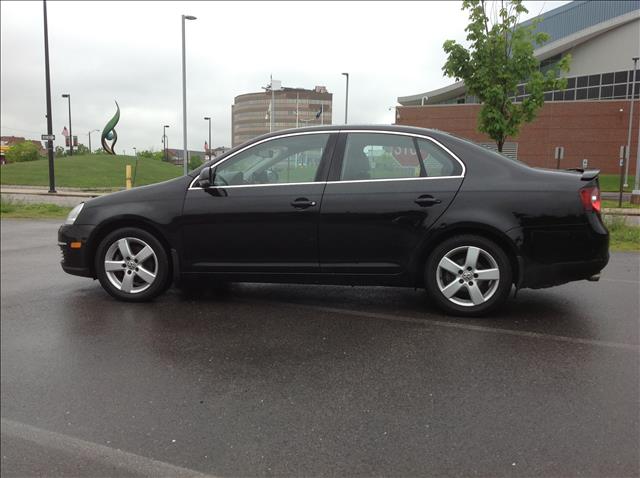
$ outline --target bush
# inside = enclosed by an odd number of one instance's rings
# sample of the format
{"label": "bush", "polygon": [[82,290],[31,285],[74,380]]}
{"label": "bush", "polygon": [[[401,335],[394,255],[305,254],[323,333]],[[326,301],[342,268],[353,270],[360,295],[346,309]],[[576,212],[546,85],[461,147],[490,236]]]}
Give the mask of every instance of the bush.
{"label": "bush", "polygon": [[27,141],[13,145],[9,148],[5,155],[7,163],[13,163],[31,161],[35,161],[41,159],[37,146],[30,142]]}
{"label": "bush", "polygon": [[193,170],[197,168],[203,164],[203,162],[199,155],[194,155],[190,157],[189,162],[189,170]]}

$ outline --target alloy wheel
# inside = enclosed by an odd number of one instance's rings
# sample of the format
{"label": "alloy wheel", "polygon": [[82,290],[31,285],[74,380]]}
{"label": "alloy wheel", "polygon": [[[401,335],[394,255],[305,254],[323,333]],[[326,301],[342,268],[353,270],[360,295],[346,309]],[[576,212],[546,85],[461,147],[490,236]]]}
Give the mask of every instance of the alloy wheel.
{"label": "alloy wheel", "polygon": [[109,281],[116,289],[129,294],[136,294],[145,291],[155,282],[158,271],[158,259],[153,248],[141,239],[133,237],[125,237],[119,239],[111,244],[104,257],[104,267],[106,275]]}
{"label": "alloy wheel", "polygon": [[497,263],[493,256],[483,249],[473,246],[461,246],[450,251],[441,258],[436,271],[436,282],[441,293],[451,302],[460,306],[471,307],[480,305],[488,301],[495,293],[498,288],[500,277],[500,271]]}

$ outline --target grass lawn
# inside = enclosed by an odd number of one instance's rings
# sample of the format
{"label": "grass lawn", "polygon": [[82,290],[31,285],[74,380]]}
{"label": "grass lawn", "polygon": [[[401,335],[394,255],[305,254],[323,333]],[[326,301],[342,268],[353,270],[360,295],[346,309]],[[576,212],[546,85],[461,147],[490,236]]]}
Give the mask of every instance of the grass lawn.
{"label": "grass lawn", "polygon": [[[55,160],[55,173],[56,185],[62,187],[89,188],[125,188],[125,165],[130,164],[135,172],[135,158],[131,156],[87,155],[60,158]],[[48,160],[43,160],[3,165],[0,169],[0,184],[5,185],[48,186]],[[139,159],[135,176],[134,186],[150,184],[174,178],[182,174],[182,168],[166,162],[149,159]]]}
{"label": "grass lawn", "polygon": [[624,218],[620,216],[605,216],[605,222],[610,234],[610,250],[615,251],[640,251],[640,227],[627,225]]}
{"label": "grass lawn", "polygon": [[[616,200],[602,200],[602,207],[605,208],[618,208],[618,201]],[[640,204],[632,204],[629,202],[622,201],[621,208],[628,209],[640,209]]]}
{"label": "grass lawn", "polygon": [[[616,174],[600,174],[599,177],[600,190],[608,192],[618,192],[620,184],[619,185],[620,176]],[[630,174],[629,177],[629,186],[622,190],[626,192],[631,192],[633,188],[634,176]]]}
{"label": "grass lawn", "polygon": [[56,218],[65,218],[72,208],[53,204],[37,203],[28,203],[13,201],[8,201],[4,199],[0,199],[0,218],[26,218],[33,219]]}

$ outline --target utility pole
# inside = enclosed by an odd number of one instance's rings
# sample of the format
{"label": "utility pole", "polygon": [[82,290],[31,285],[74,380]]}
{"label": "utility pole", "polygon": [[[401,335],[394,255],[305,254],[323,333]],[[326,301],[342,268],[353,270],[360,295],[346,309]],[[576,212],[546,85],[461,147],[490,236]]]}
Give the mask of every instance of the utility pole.
{"label": "utility pole", "polygon": [[186,94],[186,51],[185,42],[186,44],[185,35],[185,20],[195,20],[196,16],[182,15],[182,76],[183,110],[183,167],[184,175],[187,175],[188,171],[187,133],[187,117]]}
{"label": "utility pole", "polygon": [[167,142],[166,129],[170,127],[169,125],[164,125],[163,128],[163,145],[164,159],[166,163],[168,160],[167,154],[168,152]]}
{"label": "utility pole", "polygon": [[69,124],[69,134],[70,142],[69,140],[70,149],[69,153],[71,157],[73,154],[73,138],[71,120],[71,115],[70,94],[63,94],[62,97],[68,99]]}
{"label": "utility pole", "polygon": [[98,132],[100,131],[96,129],[88,132],[89,144],[89,154],[92,154],[91,135],[91,133],[94,132]]}
{"label": "utility pole", "polygon": [[[47,8],[46,0],[43,0],[44,35],[45,61],[46,96],[47,120],[47,133],[50,138],[54,137],[53,136],[51,102],[50,75],[49,60],[48,31]],[[56,193],[55,184],[54,162],[53,139],[48,139],[47,142],[48,162],[49,170],[49,193]]]}
{"label": "utility pole", "polygon": [[204,120],[207,120],[209,124],[209,133],[208,152],[205,153],[208,153],[209,160],[211,160],[211,151],[212,147],[211,140],[211,117],[204,117]]}
{"label": "utility pole", "polygon": [[349,85],[349,73],[342,73],[346,78],[346,87],[345,108],[345,118],[344,123],[347,124],[348,120],[348,105]]}
{"label": "utility pole", "polygon": [[[633,70],[632,75],[630,80],[632,83],[631,90],[630,105],[629,116],[628,133],[626,150],[625,155],[625,168],[624,183],[624,187],[628,187],[628,176],[630,155],[631,139],[631,135],[633,119],[633,114],[635,99],[634,100],[635,92],[635,83],[634,78],[637,67],[637,63],[640,57],[633,57]],[[635,187],[633,188],[637,187],[637,183]]]}

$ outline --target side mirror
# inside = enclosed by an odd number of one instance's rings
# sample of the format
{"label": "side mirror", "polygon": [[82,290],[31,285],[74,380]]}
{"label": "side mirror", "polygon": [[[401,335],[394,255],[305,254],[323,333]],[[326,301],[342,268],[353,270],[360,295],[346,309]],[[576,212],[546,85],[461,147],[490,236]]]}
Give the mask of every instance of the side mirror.
{"label": "side mirror", "polygon": [[213,180],[214,176],[213,168],[209,167],[204,167],[201,171],[199,175],[198,182],[201,188],[205,189],[209,188],[213,184]]}

